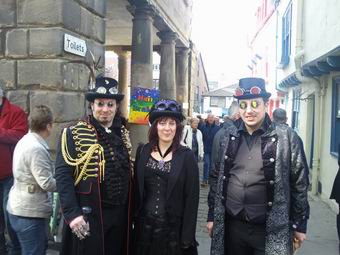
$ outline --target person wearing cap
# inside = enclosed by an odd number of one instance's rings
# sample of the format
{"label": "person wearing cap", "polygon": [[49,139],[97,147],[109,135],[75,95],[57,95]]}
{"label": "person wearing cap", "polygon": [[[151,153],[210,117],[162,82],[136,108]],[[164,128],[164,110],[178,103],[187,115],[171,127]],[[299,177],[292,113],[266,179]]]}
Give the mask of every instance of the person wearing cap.
{"label": "person wearing cap", "polygon": [[299,247],[306,238],[307,221],[309,217],[309,206],[307,198],[308,180],[306,172],[308,167],[303,159],[304,151],[297,134],[289,126],[272,124],[268,114],[266,113],[268,101],[271,94],[265,91],[265,81],[260,78],[241,78],[234,96],[238,101],[239,105],[240,120],[237,126],[229,128],[222,138],[218,154],[220,163],[211,174],[211,185],[208,201],[209,208],[207,229],[212,237],[211,254],[216,255],[226,254],[231,255],[282,255],[293,254],[293,247]]}
{"label": "person wearing cap", "polygon": [[181,146],[181,139],[183,127],[181,123],[184,119],[181,107],[175,100],[159,100],[152,108],[149,113],[149,121],[151,125],[148,134],[149,143],[139,146],[136,153],[135,171],[134,214],[135,224],[134,233],[134,255],[157,255],[161,254],[174,255],[193,255],[197,254],[197,244],[195,238],[196,223],[199,198],[199,172],[197,163],[193,152],[185,146]]}
{"label": "person wearing cap", "polygon": [[[8,221],[8,214],[6,209],[9,192],[13,184],[12,163],[14,149],[17,143],[28,131],[28,122],[26,113],[19,107],[9,101],[4,95],[3,89],[0,83],[0,153],[1,157],[0,164],[0,195],[1,199],[0,214],[0,254],[6,254],[7,250],[11,254],[20,254],[20,245],[17,236]],[[6,229],[9,237],[9,241],[6,245],[5,233]]]}
{"label": "person wearing cap", "polygon": [[62,212],[66,223],[64,228],[62,241],[61,254],[106,254],[129,254],[130,193],[132,173],[131,156],[131,145],[128,132],[124,125],[125,121],[119,112],[119,103],[125,95],[118,93],[118,82],[112,78],[101,77],[96,79],[95,84],[85,94],[92,112],[88,117],[63,130],[56,158],[56,174],[55,174]]}

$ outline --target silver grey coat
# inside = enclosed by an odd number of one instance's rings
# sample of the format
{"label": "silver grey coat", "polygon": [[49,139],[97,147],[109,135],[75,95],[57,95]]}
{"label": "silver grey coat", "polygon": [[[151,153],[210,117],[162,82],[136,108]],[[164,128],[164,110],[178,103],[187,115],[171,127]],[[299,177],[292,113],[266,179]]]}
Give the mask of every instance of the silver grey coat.
{"label": "silver grey coat", "polygon": [[[270,181],[267,177],[265,169],[265,175],[267,183],[267,198],[268,203],[266,215],[266,232],[265,255],[288,255],[293,253],[292,248],[292,236],[294,229],[299,228],[300,223],[306,225],[309,214],[308,196],[307,192],[309,183],[308,178],[308,169],[300,137],[288,126],[271,124],[265,133],[261,136],[262,146],[262,158],[267,159],[270,154],[269,171],[273,174],[269,174]],[[211,248],[211,255],[224,255],[225,225],[225,209],[223,201],[223,183],[225,172],[225,156],[229,147],[233,147],[233,142],[239,138],[238,128],[232,126],[225,130],[225,134],[221,139],[218,162],[213,162],[217,169],[211,169],[210,180],[209,205],[210,215],[212,210],[214,224]],[[276,143],[268,148],[272,149],[267,148],[267,144]],[[230,149],[237,153],[237,147]],[[268,115],[266,118],[270,122]]]}

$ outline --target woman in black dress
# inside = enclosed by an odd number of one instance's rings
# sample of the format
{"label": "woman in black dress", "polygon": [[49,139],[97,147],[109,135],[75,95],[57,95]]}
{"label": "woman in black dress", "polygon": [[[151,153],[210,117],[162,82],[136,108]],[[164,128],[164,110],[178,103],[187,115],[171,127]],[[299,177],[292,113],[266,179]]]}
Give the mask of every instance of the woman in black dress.
{"label": "woman in black dress", "polygon": [[[338,154],[338,163],[339,169],[334,181],[332,191],[330,197],[330,199],[335,199],[338,204],[340,205],[340,145],[339,143]],[[339,243],[339,255],[340,253],[340,211],[337,215],[337,221],[336,219],[337,224],[337,228]]]}
{"label": "woman in black dress", "polygon": [[179,104],[173,100],[159,100],[152,108],[149,114],[149,121],[151,125],[148,136],[150,142],[140,146],[137,150],[135,168],[135,183],[136,187],[134,204],[135,206],[134,214],[135,218],[134,231],[135,240],[134,249],[134,255],[172,255],[197,254],[195,235],[197,214],[199,198],[199,174],[198,167],[193,152],[189,149],[180,145],[183,127],[181,122],[184,118]]}

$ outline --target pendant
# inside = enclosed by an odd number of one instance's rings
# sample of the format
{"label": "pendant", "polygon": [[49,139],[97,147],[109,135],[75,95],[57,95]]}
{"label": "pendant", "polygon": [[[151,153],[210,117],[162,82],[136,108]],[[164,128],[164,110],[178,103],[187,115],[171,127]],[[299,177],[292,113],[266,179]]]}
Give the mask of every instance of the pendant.
{"label": "pendant", "polygon": [[163,159],[161,160],[159,160],[158,165],[159,169],[163,170],[165,162]]}

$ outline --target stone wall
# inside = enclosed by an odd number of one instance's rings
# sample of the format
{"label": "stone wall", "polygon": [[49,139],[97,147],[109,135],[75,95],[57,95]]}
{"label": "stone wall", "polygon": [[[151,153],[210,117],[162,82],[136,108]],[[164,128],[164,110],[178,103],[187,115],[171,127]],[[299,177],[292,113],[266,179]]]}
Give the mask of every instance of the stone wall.
{"label": "stone wall", "polygon": [[[62,127],[84,116],[86,112],[86,104],[83,93],[87,88],[89,76],[89,69],[82,63],[69,63],[70,60],[78,60],[92,63],[91,50],[96,61],[100,58],[99,66],[104,67],[105,18],[106,6],[106,0],[1,0],[0,5],[0,82],[7,92],[7,96],[12,102],[17,104],[29,113],[34,105],[45,104],[51,107],[55,118],[54,133],[50,139],[50,148],[55,149],[56,141]],[[87,53],[84,58],[64,51],[64,33],[86,40]]]}

